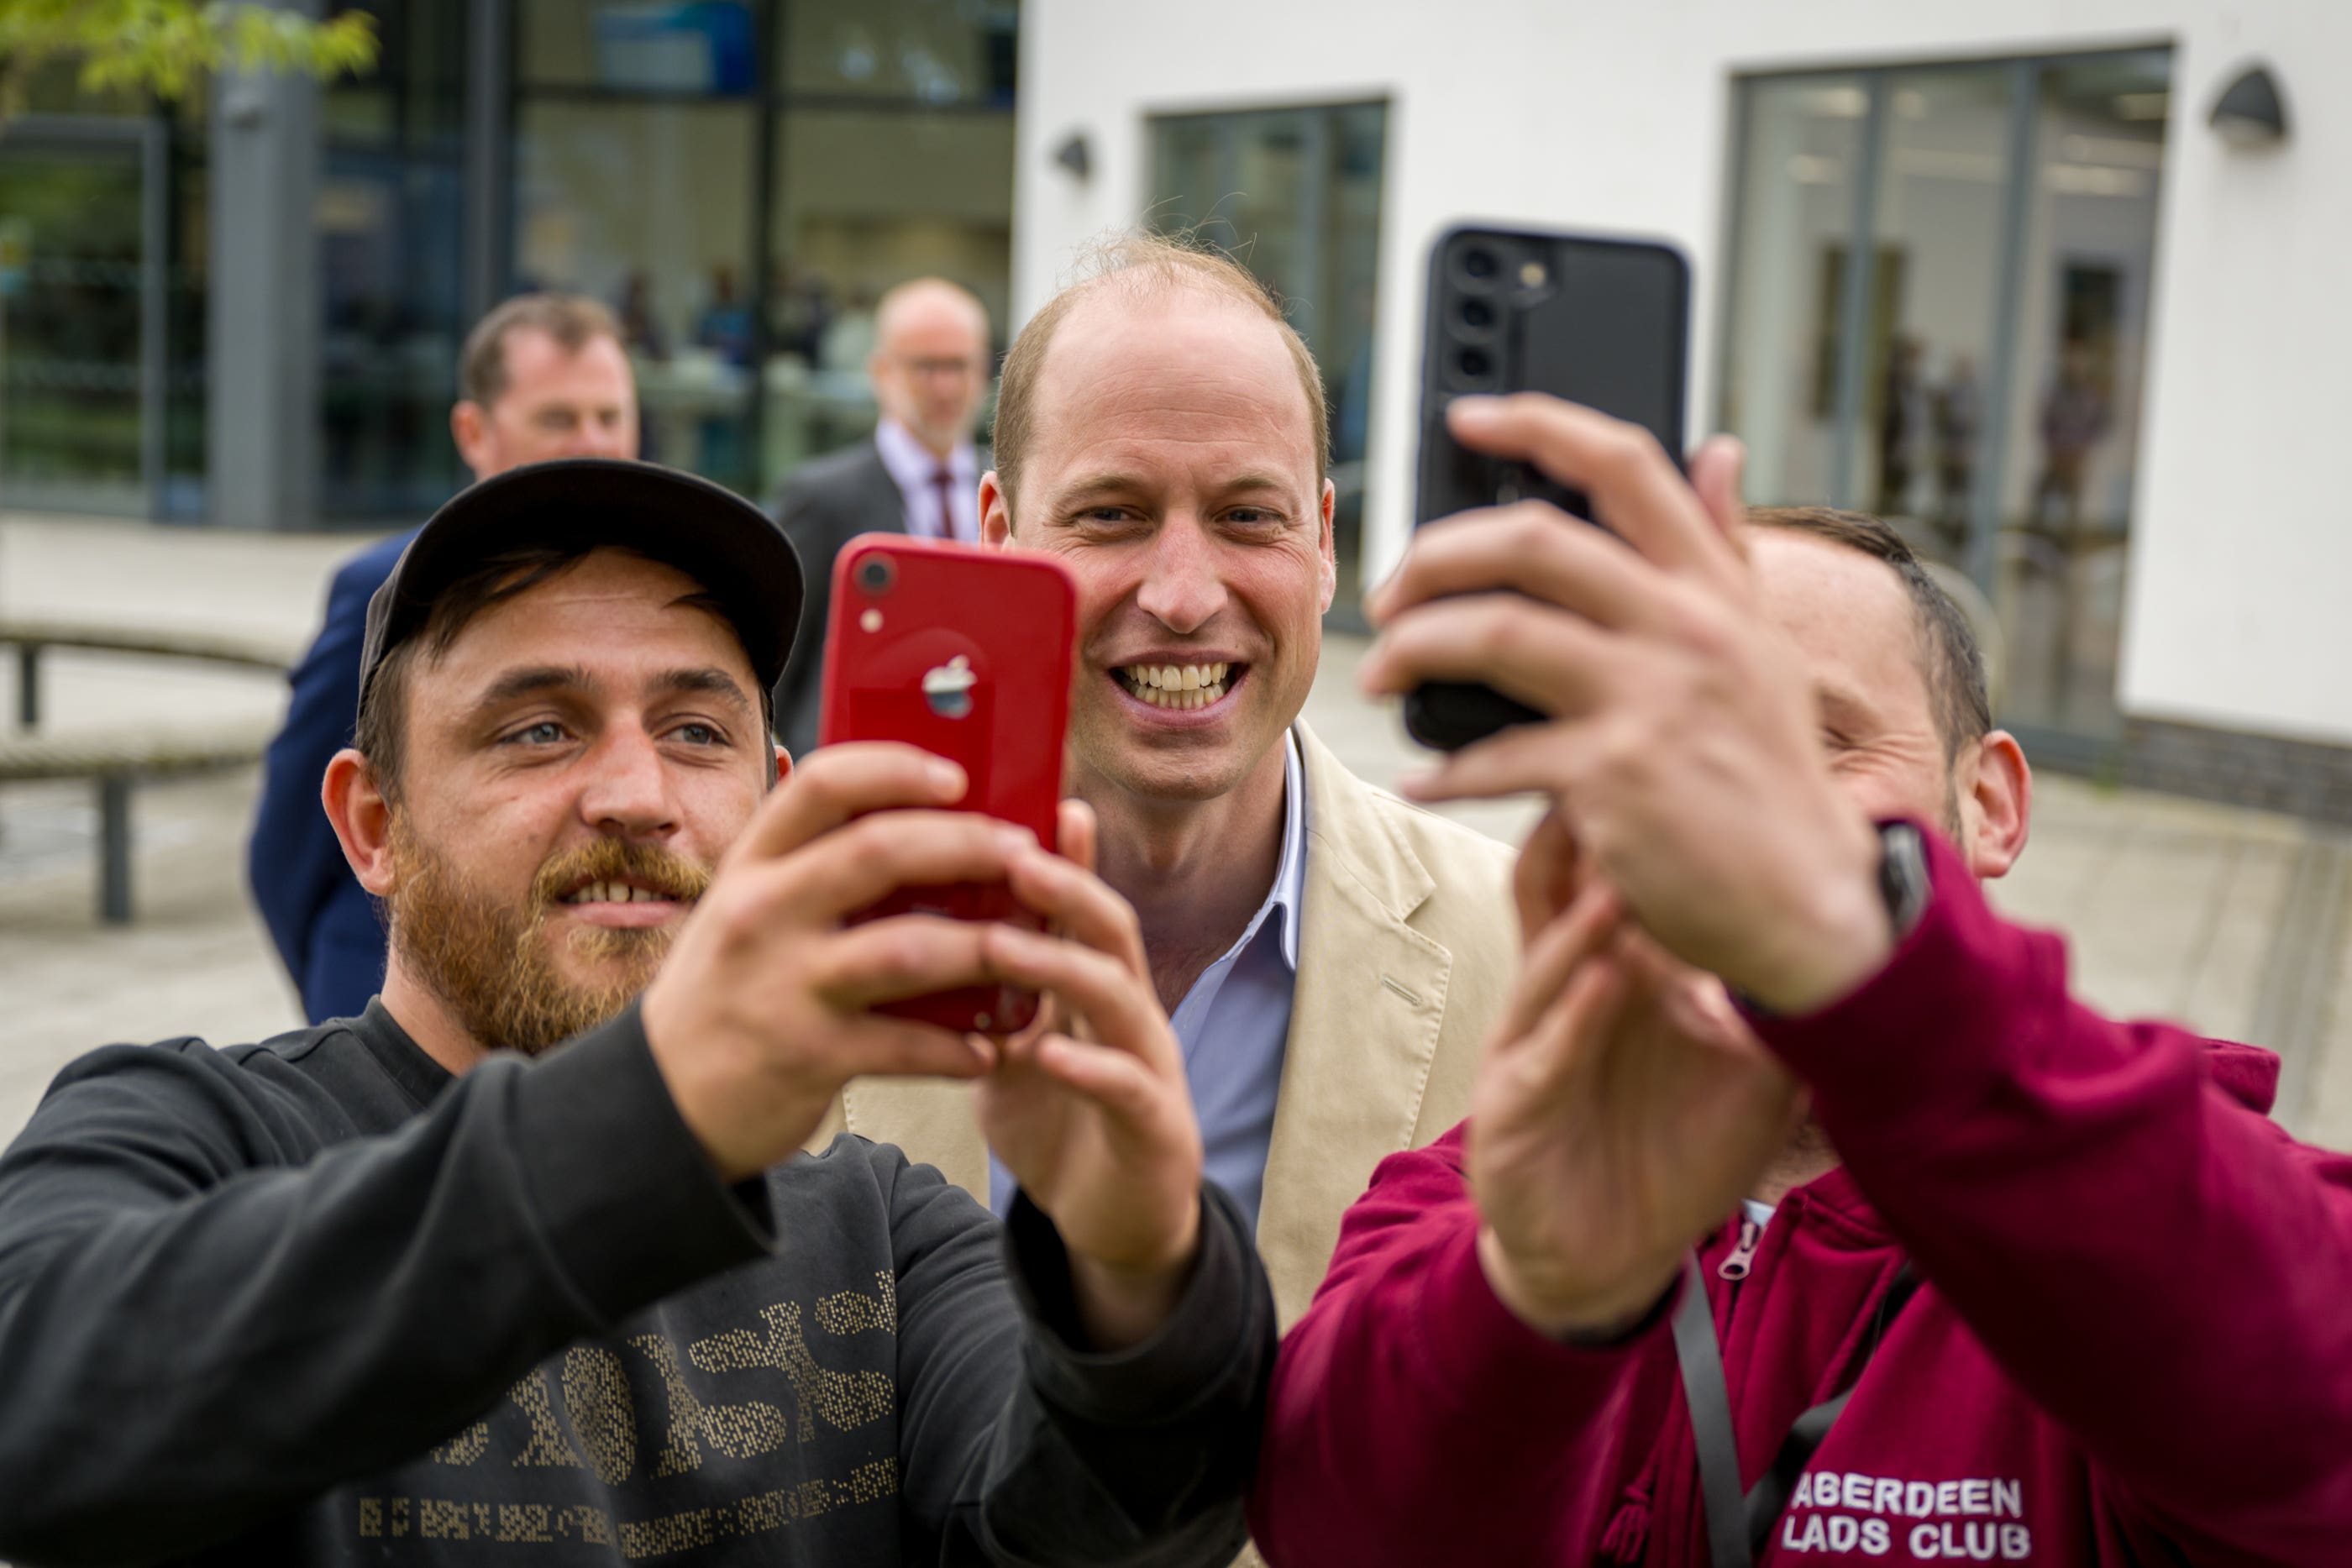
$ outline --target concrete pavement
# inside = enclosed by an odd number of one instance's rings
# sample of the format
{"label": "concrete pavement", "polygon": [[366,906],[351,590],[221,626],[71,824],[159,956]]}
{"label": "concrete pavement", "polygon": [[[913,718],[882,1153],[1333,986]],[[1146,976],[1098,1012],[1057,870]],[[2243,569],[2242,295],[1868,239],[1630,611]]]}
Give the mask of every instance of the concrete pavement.
{"label": "concrete pavement", "polygon": [[[2352,1148],[2352,839],[2293,820],[2044,776],[2039,782],[2032,849],[1994,896],[2019,917],[2071,933],[2079,993],[2108,1012],[2163,1015],[2282,1051],[2281,1119],[2306,1138]],[[0,788],[0,1137],[14,1134],[58,1066],[95,1044],[196,1033],[220,1043],[261,1038],[300,1022],[292,995],[245,892],[241,860],[256,784],[250,772],[144,788],[136,802],[138,924],[109,929],[95,921],[94,811],[85,785]],[[299,648],[308,638],[334,565],[365,542],[356,537],[268,537],[16,516],[0,518],[0,612],[217,628]],[[280,711],[283,685],[263,676],[93,655],[48,655],[46,719],[58,729]],[[1413,764],[1393,715],[1359,699],[1349,678],[1363,644],[1334,636],[1307,711],[1310,722],[1349,766],[1383,783]],[[1514,838],[1533,814],[1528,803],[1507,801],[1459,813],[1491,833]],[[0,682],[0,725],[14,726],[14,680]]]}

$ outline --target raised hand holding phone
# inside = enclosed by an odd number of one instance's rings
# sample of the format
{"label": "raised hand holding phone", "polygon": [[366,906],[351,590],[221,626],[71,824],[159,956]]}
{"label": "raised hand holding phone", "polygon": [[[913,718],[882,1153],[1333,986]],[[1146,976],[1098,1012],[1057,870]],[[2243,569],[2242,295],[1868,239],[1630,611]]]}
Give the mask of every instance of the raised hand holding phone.
{"label": "raised hand holding phone", "polygon": [[[1593,517],[1586,495],[1513,454],[1497,454],[1455,440],[1446,410],[1455,397],[1537,391],[1603,411],[1647,430],[1669,454],[1683,450],[1689,306],[1689,265],[1676,249],[1654,243],[1485,225],[1463,225],[1443,234],[1431,252],[1420,412],[1421,437],[1415,518],[1417,526],[1480,508],[1538,502],[1561,521]],[[1541,715],[1509,695],[1474,682],[1429,683],[1406,695],[1407,730],[1423,744],[1450,751]]]}
{"label": "raised hand holding phone", "polygon": [[1045,1002],[1031,1028],[1001,1042],[998,1065],[976,1088],[982,1128],[991,1146],[1033,1202],[1051,1218],[1070,1251],[1089,1333],[1099,1347],[1132,1342],[1150,1331],[1174,1304],[1198,1245],[1203,1150],[1178,1041],[1155,993],[1135,910],[1095,874],[1096,823],[1089,807],[1067,800],[1062,804],[1057,856],[1024,855],[1011,867],[1011,886],[1024,905],[1050,922],[1052,936],[1000,925],[988,927],[986,952],[993,969],[1044,992]]}

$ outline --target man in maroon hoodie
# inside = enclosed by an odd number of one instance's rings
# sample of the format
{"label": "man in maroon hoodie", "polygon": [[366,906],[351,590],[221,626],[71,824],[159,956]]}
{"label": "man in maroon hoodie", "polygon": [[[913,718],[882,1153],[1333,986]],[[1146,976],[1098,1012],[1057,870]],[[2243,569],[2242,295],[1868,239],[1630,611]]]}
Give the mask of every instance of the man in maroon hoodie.
{"label": "man in maroon hoodie", "polygon": [[1431,1148],[1387,1159],[1349,1216],[1322,1292],[1284,1344],[1253,1508],[1254,1534],[1273,1564],[1586,1563],[2352,1563],[2352,1159],[2296,1144],[2266,1118],[2276,1059],[2162,1026],[2114,1024],[2069,999],[2061,942],[1999,919],[1976,887],[2013,862],[2025,840],[2030,781],[2014,740],[1990,728],[1968,631],[1883,524],[1837,514],[1742,514],[1735,445],[1703,449],[1686,484],[1647,437],[1589,412],[1525,396],[1456,403],[1455,434],[1583,487],[1616,538],[1526,505],[1430,528],[1370,607],[1384,627],[1363,679],[1383,693],[1437,678],[1486,681],[1553,716],[1450,758],[1416,791],[1429,800],[1540,789],[1555,803],[1522,853],[1523,975],[1483,1059],[1470,1122]]}

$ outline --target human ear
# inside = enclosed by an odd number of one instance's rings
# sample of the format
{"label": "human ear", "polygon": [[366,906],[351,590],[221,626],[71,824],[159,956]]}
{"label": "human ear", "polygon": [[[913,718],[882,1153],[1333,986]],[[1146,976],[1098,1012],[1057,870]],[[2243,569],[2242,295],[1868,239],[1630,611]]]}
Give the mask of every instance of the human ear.
{"label": "human ear", "polygon": [[995,470],[992,469],[982,475],[980,482],[981,540],[987,548],[999,549],[1007,547],[1013,541],[1013,525],[1009,497]]}
{"label": "human ear", "polygon": [[2004,876],[2022,852],[2029,834],[2032,787],[2030,769],[2019,743],[2006,731],[1994,730],[1978,743],[1972,779],[1968,780],[1961,809],[1964,841],[1959,846],[1972,875],[1981,881]]}
{"label": "human ear", "polygon": [[381,789],[372,765],[361,752],[346,747],[331,760],[321,786],[321,803],[355,877],[369,893],[380,898],[389,894],[394,879],[391,839],[392,806]]}
{"label": "human ear", "polygon": [[1323,482],[1319,500],[1319,542],[1320,610],[1328,613],[1335,599],[1337,580],[1335,524],[1336,506],[1336,484],[1327,477]]}
{"label": "human ear", "polygon": [[478,479],[485,476],[486,468],[494,467],[487,428],[487,414],[482,405],[467,398],[452,406],[450,420],[452,437],[463,462]]}

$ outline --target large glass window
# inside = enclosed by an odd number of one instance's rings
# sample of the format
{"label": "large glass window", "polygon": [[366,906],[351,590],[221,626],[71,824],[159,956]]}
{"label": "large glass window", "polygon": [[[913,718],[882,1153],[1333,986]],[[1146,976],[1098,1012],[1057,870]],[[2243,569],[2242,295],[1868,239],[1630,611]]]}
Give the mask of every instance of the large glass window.
{"label": "large glass window", "polygon": [[436,507],[465,480],[447,429],[458,351],[466,328],[463,288],[466,8],[460,0],[374,0],[382,52],[374,72],[332,83],[320,94],[320,117],[325,142],[315,211],[320,267],[320,507],[328,517],[371,521],[410,521]]}
{"label": "large glass window", "polygon": [[746,438],[751,382],[751,308],[747,298],[752,215],[744,196],[753,186],[756,113],[748,103],[591,103],[558,99],[526,103],[517,120],[516,269],[520,287],[572,290],[600,298],[621,310],[637,370],[645,457],[689,469],[743,491],[754,488],[753,460]]}
{"label": "large glass window", "polygon": [[568,288],[601,297],[623,316],[638,378],[647,455],[762,497],[804,459],[864,437],[876,416],[865,370],[879,295],[912,277],[943,275],[973,289],[1002,333],[1010,304],[1013,76],[1019,11],[1013,0],[742,0],[679,5],[524,0],[518,12],[514,264],[517,286]]}
{"label": "large glass window", "polygon": [[1353,619],[1360,591],[1361,544],[1386,116],[1384,103],[1164,117],[1152,123],[1152,217],[1165,230],[1190,228],[1234,255],[1276,292],[1318,361],[1329,402],[1339,591],[1334,611],[1343,622]]}
{"label": "large glass window", "polygon": [[779,194],[773,212],[764,461],[768,473],[787,473],[801,461],[863,437],[877,417],[865,368],[874,344],[874,309],[880,294],[896,282],[924,275],[942,276],[971,289],[985,305],[1001,350],[1010,313],[1011,204],[1013,149],[1006,120],[999,114],[825,108],[792,110],[779,117],[775,134]]}
{"label": "large glass window", "polygon": [[80,145],[62,141],[0,146],[0,361],[6,369],[0,456],[13,506],[138,514],[147,507],[142,465],[142,332],[143,323],[141,162],[137,144],[101,141]]}
{"label": "large glass window", "polygon": [[2119,734],[2115,692],[2132,471],[2170,67],[2168,50],[2055,59],[1772,77],[1744,82],[1721,416],[1750,445],[1749,495],[1759,501],[1856,506],[1889,518],[1970,598],[1981,595],[1998,624],[2006,723],[2097,738]]}
{"label": "large glass window", "polygon": [[1010,0],[789,0],[780,41],[786,94],[802,99],[845,97],[898,99],[930,104],[979,103],[1009,110],[1013,103],[1019,7]]}
{"label": "large glass window", "polygon": [[73,67],[51,64],[22,83],[27,109],[0,141],[0,470],[12,505],[49,510],[137,516],[191,515],[202,512],[204,354],[203,91],[170,110],[139,98],[78,95]]}
{"label": "large glass window", "polygon": [[1739,170],[1736,278],[1724,390],[1725,423],[1744,436],[1749,450],[1748,485],[1757,496],[1827,495],[1832,489],[1839,418],[1841,334],[1866,92],[1856,78],[1818,78],[1758,82],[1747,91],[1747,135]]}

